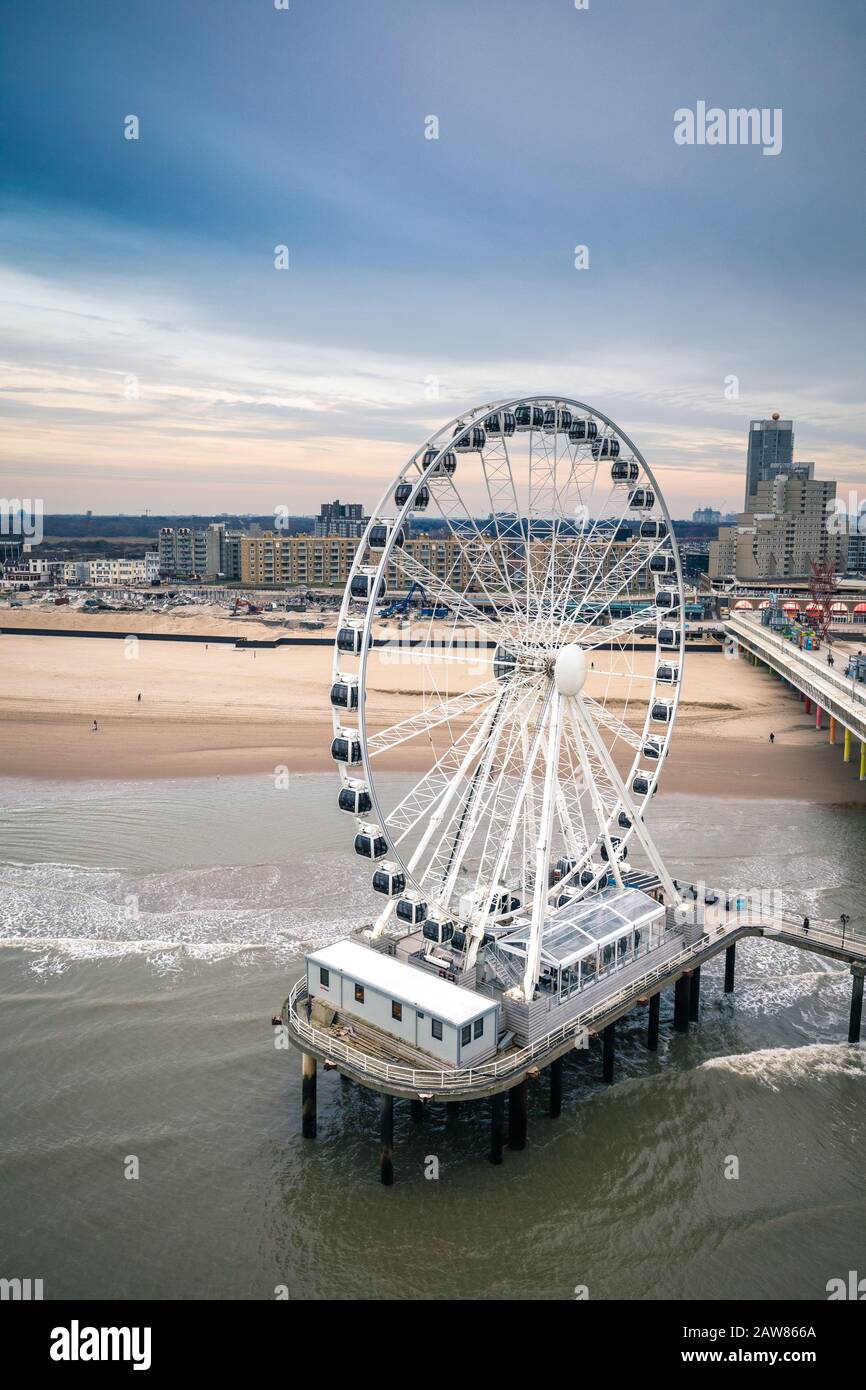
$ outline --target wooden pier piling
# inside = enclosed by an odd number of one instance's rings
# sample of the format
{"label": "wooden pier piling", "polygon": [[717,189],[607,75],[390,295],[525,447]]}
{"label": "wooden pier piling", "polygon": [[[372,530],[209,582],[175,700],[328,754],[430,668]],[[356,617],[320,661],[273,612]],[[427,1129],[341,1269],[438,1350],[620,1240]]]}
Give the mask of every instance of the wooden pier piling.
{"label": "wooden pier piling", "polygon": [[864,967],[854,965],[852,969],[852,991],[849,1021],[848,1043],[853,1044],[860,1042],[864,987]]}
{"label": "wooden pier piling", "polygon": [[522,1150],[526,1147],[527,1126],[528,1080],[525,1076],[520,1082],[508,1091],[508,1145],[513,1150]]}
{"label": "wooden pier piling", "polygon": [[549,1112],[551,1118],[557,1118],[561,1115],[562,1105],[562,1083],[563,1057],[558,1057],[550,1065],[550,1099]]}
{"label": "wooden pier piling", "polygon": [[676,980],[675,987],[674,1010],[674,1027],[677,1032],[687,1033],[689,1025],[690,980],[688,974],[683,974]]}
{"label": "wooden pier piling", "polygon": [[491,1130],[489,1159],[495,1165],[501,1165],[503,1161],[503,1128],[505,1105],[504,1093],[500,1092],[491,1097]]}
{"label": "wooden pier piling", "polygon": [[602,1078],[605,1083],[612,1083],[614,1078],[615,1023],[613,1021],[604,1028],[602,1035],[603,1048],[602,1067]]}
{"label": "wooden pier piling", "polygon": [[699,1021],[700,1011],[700,966],[697,966],[692,972],[690,978],[689,1001],[689,1022],[695,1022]]}
{"label": "wooden pier piling", "polygon": [[647,1035],[647,1048],[652,1051],[657,1051],[658,1046],[661,996],[660,992],[653,995],[649,1001],[649,1009]]}
{"label": "wooden pier piling", "polygon": [[725,951],[724,991],[727,995],[734,992],[736,952],[736,942],[734,942]]}
{"label": "wooden pier piling", "polygon": [[394,1106],[393,1097],[382,1093],[381,1104],[380,1132],[381,1138],[380,1175],[382,1184],[388,1186],[393,1185],[394,1179],[393,1154],[394,1133],[393,1124]]}
{"label": "wooden pier piling", "polygon": [[303,1052],[302,1057],[302,1135],[306,1138],[315,1138],[317,1127],[317,1061],[315,1057]]}

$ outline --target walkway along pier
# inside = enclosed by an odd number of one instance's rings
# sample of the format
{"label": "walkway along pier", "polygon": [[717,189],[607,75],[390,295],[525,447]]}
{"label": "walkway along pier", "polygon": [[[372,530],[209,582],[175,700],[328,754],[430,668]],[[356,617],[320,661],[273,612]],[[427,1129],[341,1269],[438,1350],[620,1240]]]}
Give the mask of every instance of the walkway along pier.
{"label": "walkway along pier", "polygon": [[466,1100],[490,1101],[490,1160],[497,1165],[503,1158],[504,1098],[508,1097],[508,1147],[521,1150],[527,1143],[527,1088],[546,1068],[550,1075],[550,1116],[559,1117],[562,1105],[562,1060],[570,1051],[586,1049],[592,1037],[602,1038],[602,1079],[613,1083],[616,1022],[638,1007],[648,1006],[647,1049],[657,1050],[662,991],[674,987],[674,1029],[683,1033],[699,1018],[701,966],[724,950],[725,954],[724,992],[734,992],[736,943],[744,937],[764,937],[849,965],[853,979],[847,1042],[860,1042],[866,957],[866,929],[815,921],[804,927],[804,919],[788,913],[765,917],[747,910],[727,909],[719,905],[711,922],[660,965],[623,982],[622,972],[609,979],[610,989],[552,1032],[480,1066],[447,1068],[421,1067],[417,1053],[402,1060],[399,1042],[388,1038],[388,1055],[368,1041],[351,1044],[309,1021],[310,998],[305,977],[297,982],[280,1010],[290,1043],[302,1053],[302,1134],[311,1139],[316,1133],[316,1063],[381,1094],[381,1180],[387,1186],[394,1181],[393,1108],[395,1098],[409,1100],[413,1119],[420,1120],[425,1102],[444,1101],[450,1106]]}
{"label": "walkway along pier", "polygon": [[841,732],[844,762],[852,761],[852,742],[856,739],[859,744],[859,781],[866,781],[866,697],[862,685],[813,653],[801,650],[792,643],[762,624],[756,617],[736,613],[725,624],[727,635],[753,663],[762,665],[786,682],[804,701],[806,715],[814,713],[816,730],[822,730],[826,716],[829,742],[835,744]]}

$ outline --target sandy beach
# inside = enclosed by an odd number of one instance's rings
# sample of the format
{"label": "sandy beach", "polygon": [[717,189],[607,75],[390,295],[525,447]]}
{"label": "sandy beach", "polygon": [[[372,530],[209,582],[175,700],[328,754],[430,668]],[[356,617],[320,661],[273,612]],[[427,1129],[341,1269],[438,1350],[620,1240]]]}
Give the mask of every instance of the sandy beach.
{"label": "sandy beach", "polygon": [[[4,775],[55,779],[213,776],[272,771],[281,765],[296,773],[329,769],[331,646],[286,645],[275,649],[238,650],[227,644],[5,634],[0,637],[0,756]],[[847,764],[805,713],[802,704],[777,681],[743,661],[728,661],[716,650],[688,653],[678,721],[663,778],[663,790],[671,792],[796,799],[829,803],[866,803],[866,785],[859,782],[855,763]],[[368,714],[371,729],[414,714],[421,672],[410,654],[371,657]],[[46,624],[118,629],[117,614],[73,615],[39,614]],[[417,740],[388,761],[389,769],[427,768],[430,752]],[[147,616],[153,632],[163,623],[208,637],[209,629],[182,616]],[[486,676],[481,663],[469,660],[448,693],[478,685]],[[234,629],[251,638],[264,623],[223,619],[214,622],[220,636]],[[35,626],[36,614],[3,611],[2,620]],[[595,670],[588,691],[600,697],[606,679]],[[637,654],[635,670],[649,673],[652,654]],[[609,654],[596,653],[598,668]]]}

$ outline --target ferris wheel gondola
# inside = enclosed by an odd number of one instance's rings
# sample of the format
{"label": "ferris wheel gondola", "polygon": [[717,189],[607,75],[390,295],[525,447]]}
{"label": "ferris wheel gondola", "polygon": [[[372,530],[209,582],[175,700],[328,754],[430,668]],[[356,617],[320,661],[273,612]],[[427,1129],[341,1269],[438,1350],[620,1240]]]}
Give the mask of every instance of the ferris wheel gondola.
{"label": "ferris wheel gondola", "polygon": [[[388,899],[375,929],[419,927],[428,941],[448,941],[471,965],[481,944],[509,928],[518,912],[531,926],[523,991],[531,999],[538,972],[541,928],[580,898],[623,883],[630,841],[636,841],[673,902],[677,894],[644,822],[668,750],[678,704],[684,640],[682,576],[669,515],[656,479],[629,437],[600,411],[565,397],[537,396],[496,402],[462,414],[427,439],[390,483],[358,548],[340,610],[331,689],[334,730],[332,753],[341,775],[340,810],[357,808],[355,852],[377,862],[372,887]],[[379,599],[410,595],[421,590],[408,639],[388,635],[379,618]],[[425,534],[412,536],[412,514],[424,507]]]}

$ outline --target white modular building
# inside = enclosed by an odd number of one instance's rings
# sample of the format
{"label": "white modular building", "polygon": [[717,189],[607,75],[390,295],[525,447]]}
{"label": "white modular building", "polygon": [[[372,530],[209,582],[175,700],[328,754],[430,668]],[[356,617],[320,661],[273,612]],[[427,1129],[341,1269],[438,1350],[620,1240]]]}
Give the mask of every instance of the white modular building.
{"label": "white modular building", "polygon": [[465,989],[424,970],[348,939],[307,955],[307,983],[310,997],[330,1003],[339,1012],[351,1015],[452,1066],[467,1067],[484,1061],[496,1053],[500,1006],[495,1000]]}

